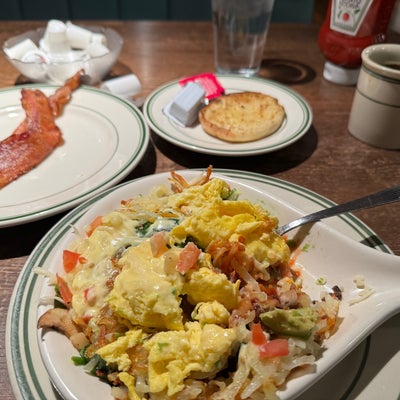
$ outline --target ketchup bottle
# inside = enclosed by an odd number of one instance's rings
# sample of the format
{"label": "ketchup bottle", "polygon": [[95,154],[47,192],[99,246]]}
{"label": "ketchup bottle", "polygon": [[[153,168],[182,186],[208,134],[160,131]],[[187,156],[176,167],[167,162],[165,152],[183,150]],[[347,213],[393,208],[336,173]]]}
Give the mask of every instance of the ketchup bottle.
{"label": "ketchup bottle", "polygon": [[320,29],[318,40],[319,47],[327,60],[325,64],[323,75],[325,79],[339,84],[348,85],[352,85],[356,84],[361,63],[361,54],[362,50],[370,45],[386,41],[386,34],[393,8],[395,4],[396,0],[330,0],[328,7],[326,18]]}

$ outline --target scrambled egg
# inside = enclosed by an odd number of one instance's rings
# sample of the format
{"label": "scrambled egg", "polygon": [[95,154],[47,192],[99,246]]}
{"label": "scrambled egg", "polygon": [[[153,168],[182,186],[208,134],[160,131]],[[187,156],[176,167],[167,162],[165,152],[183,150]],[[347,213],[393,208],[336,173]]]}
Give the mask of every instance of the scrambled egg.
{"label": "scrambled egg", "polygon": [[131,348],[137,345],[142,343],[144,339],[148,336],[142,332],[139,328],[138,330],[131,330],[127,332],[124,336],[121,336],[114,341],[107,345],[100,348],[97,352],[106,362],[111,363],[117,363],[119,371],[128,371],[131,366],[131,360],[127,352]]}
{"label": "scrambled egg", "polygon": [[[170,396],[183,390],[185,379],[192,377],[211,377],[226,366],[228,357],[237,349],[239,339],[234,329],[228,328],[230,313],[239,306],[241,281],[231,282],[226,275],[214,270],[210,254],[206,254],[207,247],[212,240],[240,241],[246,245],[246,253],[266,269],[273,263],[289,260],[289,249],[284,240],[272,231],[278,222],[260,206],[244,200],[229,200],[230,187],[221,179],[213,179],[203,185],[187,188],[181,193],[170,194],[163,186],[156,189],[149,195],[129,200],[124,207],[103,217],[102,224],[96,228],[90,237],[80,238],[72,247],[73,251],[79,252],[87,261],[65,276],[73,294],[72,308],[76,316],[90,318],[96,316],[104,304],[108,305],[118,320],[124,322],[129,330],[114,341],[98,349],[97,353],[109,364],[117,364],[120,379],[128,387],[130,399],[140,399],[135,390],[136,377],[129,372],[132,366],[129,349],[139,345],[144,347],[148,354],[148,382],[151,393],[165,392]],[[186,271],[179,271],[176,267],[184,246],[188,240],[193,241],[200,249],[200,255],[193,267]],[[152,247],[152,236],[159,231],[168,232],[162,254],[155,256]],[[118,274],[110,287],[110,278],[118,269]],[[183,299],[192,309],[188,312],[183,306]]]}
{"label": "scrambled egg", "polygon": [[141,400],[141,399],[137,394],[135,388],[135,381],[136,381],[135,377],[127,372],[122,372],[118,374],[118,377],[125,386],[127,387],[129,395],[129,400]]}
{"label": "scrambled egg", "polygon": [[191,315],[192,319],[199,321],[201,325],[210,324],[217,324],[223,326],[228,326],[229,322],[230,313],[222,304],[215,300],[210,302],[199,302],[196,306],[194,310]]}
{"label": "scrambled egg", "polygon": [[186,294],[189,302],[194,305],[200,302],[217,301],[230,311],[238,305],[239,297],[239,288],[240,282],[232,283],[224,274],[213,271],[208,267],[203,266],[196,270],[191,271],[185,276],[176,271],[167,273],[165,267],[166,261],[169,261],[172,253],[172,257],[183,250],[179,248],[173,248],[157,258],[153,257],[149,240],[136,247],[129,249],[120,261],[123,269],[116,279],[107,301],[116,314],[126,319],[133,325],[161,329],[183,329],[181,302],[181,295]]}
{"label": "scrambled egg", "polygon": [[259,205],[245,200],[224,200],[224,194],[228,189],[226,182],[218,179],[214,179],[202,186],[195,186],[181,193],[171,196],[168,204],[174,208],[184,208],[188,215],[179,225],[172,229],[171,235],[178,242],[183,242],[188,237],[193,238],[204,250],[212,240],[224,239],[232,241],[243,239],[246,245],[246,252],[266,267],[277,262],[289,260],[290,251],[284,240],[272,230],[277,226],[277,219],[273,217]]}
{"label": "scrambled egg", "polygon": [[239,291],[240,281],[236,281],[235,283],[230,282],[225,274],[215,272],[207,268],[203,267],[189,272],[187,280],[184,284],[183,290],[185,294],[187,294],[189,302],[194,305],[201,302],[206,302],[215,300],[222,304],[230,311],[236,307],[237,307],[239,299]]}
{"label": "scrambled egg", "polygon": [[191,374],[196,373],[203,373],[201,377],[206,377],[207,373],[213,375],[225,366],[233,345],[236,339],[236,335],[234,329],[226,329],[214,324],[206,324],[202,328],[198,322],[189,322],[185,324],[185,330],[179,331],[159,332],[146,342],[144,346],[149,352],[149,372],[150,391],[157,393],[167,389],[168,397],[182,390],[184,387],[183,381]]}

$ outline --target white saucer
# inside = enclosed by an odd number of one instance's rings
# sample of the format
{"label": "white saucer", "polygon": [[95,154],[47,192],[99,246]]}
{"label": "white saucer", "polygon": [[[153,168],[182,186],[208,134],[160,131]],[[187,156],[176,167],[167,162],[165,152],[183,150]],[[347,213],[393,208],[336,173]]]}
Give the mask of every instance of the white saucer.
{"label": "white saucer", "polygon": [[143,111],[147,122],[153,131],[161,137],[175,145],[196,152],[215,155],[228,156],[241,156],[261,154],[271,152],[288,146],[301,138],[308,130],[312,122],[312,111],[306,100],[300,95],[287,87],[276,82],[260,78],[250,78],[227,75],[216,75],[219,81],[225,89],[226,93],[249,91],[260,92],[275,97],[285,109],[286,117],[281,127],[273,134],[265,138],[256,141],[244,143],[231,143],[220,140],[207,134],[198,123],[192,127],[182,127],[172,121],[163,113],[163,109],[175,96],[181,88],[178,80],[166,84],[153,91],[147,98],[143,107]]}

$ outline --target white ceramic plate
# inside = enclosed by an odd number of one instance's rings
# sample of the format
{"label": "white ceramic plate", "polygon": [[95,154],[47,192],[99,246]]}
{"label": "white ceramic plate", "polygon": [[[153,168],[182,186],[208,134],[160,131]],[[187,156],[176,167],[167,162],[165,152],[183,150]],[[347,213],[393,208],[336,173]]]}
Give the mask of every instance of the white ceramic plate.
{"label": "white ceramic plate", "polygon": [[[140,111],[133,105],[111,94],[88,87],[81,87],[73,93],[71,101],[66,105],[63,114],[55,121],[62,131],[64,143],[53,151],[44,161],[35,168],[0,190],[0,227],[15,225],[39,219],[69,209],[124,178],[140,161],[147,147],[149,139],[148,128]],[[8,137],[25,117],[25,113],[20,104],[21,86],[0,90],[0,141]],[[29,85],[25,87],[40,89],[48,95],[54,92],[57,87],[48,85]]]}
{"label": "white ceramic plate", "polygon": [[[366,369],[365,364],[374,366],[376,359],[369,360],[367,352],[391,355],[390,366],[379,364],[380,381],[370,389],[371,376],[361,388],[364,392],[375,393],[379,390],[382,398],[395,399],[391,394],[400,392],[400,383],[391,376],[400,368],[400,356],[396,353],[398,346],[393,339],[400,335],[400,319],[397,315],[378,328],[372,336],[379,334],[379,341],[364,340],[371,331],[398,310],[400,293],[393,283],[399,279],[400,270],[385,270],[383,266],[371,268],[357,264],[357,258],[377,254],[385,258],[390,251],[369,228],[351,214],[327,220],[315,225],[305,240],[309,248],[309,253],[302,253],[298,260],[309,268],[305,274],[307,289],[317,295],[322,288],[315,286],[315,279],[323,274],[327,277],[329,285],[340,284],[345,288],[341,316],[345,318],[338,333],[327,342],[327,350],[317,364],[317,371],[294,380],[280,394],[282,399],[293,399],[300,395],[303,400],[327,398],[333,400],[358,398],[352,395],[356,384],[360,385],[360,377]],[[47,332],[42,338],[36,328],[38,316],[45,308],[39,305],[40,298],[53,292],[44,278],[34,273],[33,268],[39,266],[46,270],[57,271],[62,250],[72,238],[72,225],[78,228],[92,220],[94,216],[114,209],[121,199],[146,192],[155,185],[167,181],[168,173],[142,178],[107,190],[74,209],[52,228],[36,247],[23,269],[14,290],[7,319],[6,338],[7,360],[12,385],[17,399],[57,399],[49,377],[65,399],[83,399],[89,393],[100,400],[111,400],[109,387],[95,378],[85,374],[81,368],[73,366],[70,358],[75,352],[68,340],[57,332]],[[232,185],[240,189],[245,197],[261,202],[284,222],[303,213],[316,210],[332,204],[329,200],[303,188],[278,179],[247,172],[228,170],[216,170],[215,174],[223,174]],[[362,270],[368,284],[376,288],[376,295],[351,308],[347,304],[349,298],[356,295],[351,278]],[[198,171],[181,172],[187,177],[198,175]],[[384,393],[382,382],[386,380],[390,384]],[[357,242],[363,242],[380,250],[374,250]],[[341,230],[346,236],[336,233],[331,227]],[[338,363],[334,370],[329,370]]]}
{"label": "white ceramic plate", "polygon": [[153,91],[147,98],[143,107],[143,112],[148,123],[154,132],[169,142],[186,149],[201,153],[226,156],[241,156],[268,153],[288,146],[301,138],[308,130],[312,122],[312,110],[304,98],[294,91],[276,82],[260,78],[250,78],[226,75],[216,75],[227,93],[247,91],[255,91],[267,94],[277,98],[279,102],[285,109],[286,117],[281,127],[273,134],[263,139],[246,143],[229,143],[208,135],[199,124],[192,127],[182,127],[173,122],[163,113],[163,109],[181,89],[178,80],[168,83]]}

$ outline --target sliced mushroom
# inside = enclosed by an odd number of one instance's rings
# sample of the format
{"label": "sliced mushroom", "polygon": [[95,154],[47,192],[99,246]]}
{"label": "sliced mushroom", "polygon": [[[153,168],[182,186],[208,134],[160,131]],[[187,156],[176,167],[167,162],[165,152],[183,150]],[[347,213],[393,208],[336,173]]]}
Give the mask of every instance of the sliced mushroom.
{"label": "sliced mushroom", "polygon": [[71,342],[76,349],[80,350],[89,344],[89,341],[83,332],[81,332],[77,326],[73,321],[67,309],[59,308],[54,308],[47,311],[39,318],[38,323],[38,328],[47,328],[54,329],[64,334]]}

